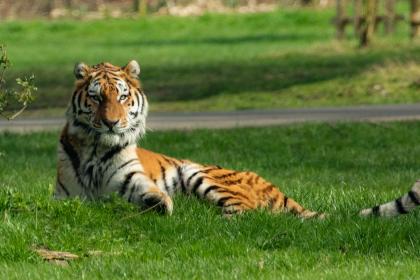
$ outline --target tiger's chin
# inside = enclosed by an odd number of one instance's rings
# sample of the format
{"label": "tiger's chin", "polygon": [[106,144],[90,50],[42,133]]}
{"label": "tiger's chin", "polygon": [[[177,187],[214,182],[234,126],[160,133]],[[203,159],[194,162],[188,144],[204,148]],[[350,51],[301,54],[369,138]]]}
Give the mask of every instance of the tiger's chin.
{"label": "tiger's chin", "polygon": [[118,130],[117,132],[113,131],[109,131],[100,129],[96,129],[85,122],[82,122],[74,119],[70,122],[69,133],[78,137],[82,139],[86,139],[90,142],[97,141],[98,144],[104,146],[114,146],[130,144],[136,144],[139,139],[143,137],[146,131],[145,119],[140,119],[135,122],[127,128]]}
{"label": "tiger's chin", "polygon": [[134,144],[145,134],[144,131],[140,130],[141,129],[133,130],[129,129],[124,132],[118,133],[111,132],[99,133],[98,136],[98,142],[100,145],[107,146],[113,146],[129,144]]}

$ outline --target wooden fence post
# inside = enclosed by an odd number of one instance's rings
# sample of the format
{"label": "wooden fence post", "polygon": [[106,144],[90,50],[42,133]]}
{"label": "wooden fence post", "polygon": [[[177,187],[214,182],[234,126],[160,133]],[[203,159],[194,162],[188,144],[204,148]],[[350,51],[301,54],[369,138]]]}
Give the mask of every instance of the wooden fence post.
{"label": "wooden fence post", "polygon": [[395,30],[395,17],[396,19],[395,12],[395,0],[385,0],[385,16],[384,20],[385,28],[385,33],[389,34],[394,32]]}
{"label": "wooden fence post", "polygon": [[336,27],[337,31],[336,35],[337,39],[343,39],[345,32],[345,7],[345,0],[336,0]]}
{"label": "wooden fence post", "polygon": [[411,32],[410,34],[412,38],[417,37],[420,35],[420,0],[410,0],[411,7],[410,16]]}

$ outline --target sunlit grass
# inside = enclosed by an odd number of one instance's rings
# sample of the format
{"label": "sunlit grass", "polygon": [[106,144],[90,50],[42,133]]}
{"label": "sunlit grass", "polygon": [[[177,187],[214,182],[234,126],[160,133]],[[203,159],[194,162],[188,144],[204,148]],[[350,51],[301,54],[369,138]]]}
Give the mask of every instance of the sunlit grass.
{"label": "sunlit grass", "polygon": [[[420,257],[419,212],[393,219],[362,219],[356,215],[360,208],[391,199],[407,191],[417,177],[420,164],[418,139],[420,124],[415,122],[376,124],[297,125],[267,128],[249,128],[225,130],[206,130],[150,133],[142,143],[144,147],[177,157],[244,170],[254,170],[281,187],[284,192],[309,208],[329,213],[330,217],[324,221],[304,221],[287,214],[274,216],[261,210],[228,220],[221,217],[219,208],[191,197],[176,196],[173,216],[167,217],[152,213],[139,213],[136,208],[117,198],[99,202],[85,202],[77,200],[53,201],[51,195],[55,174],[55,155],[58,133],[39,133],[26,135],[0,134],[0,237],[0,278],[15,279],[46,279],[50,278],[71,279],[160,278],[183,279],[187,278],[226,279],[236,278],[303,279],[375,279],[394,278],[415,279],[420,276],[418,262]],[[44,262],[31,251],[32,245],[45,246],[53,250],[66,250],[82,256],[65,269]],[[90,250],[102,250],[103,256],[87,256]]]}

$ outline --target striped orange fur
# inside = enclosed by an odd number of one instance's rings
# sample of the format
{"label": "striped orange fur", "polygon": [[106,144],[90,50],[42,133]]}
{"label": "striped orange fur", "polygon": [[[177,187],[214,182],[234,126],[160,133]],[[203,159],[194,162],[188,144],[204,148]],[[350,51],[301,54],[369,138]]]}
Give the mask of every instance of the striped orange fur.
{"label": "striped orange fur", "polygon": [[252,209],[265,208],[274,213],[289,212],[303,218],[324,217],[324,215],[304,208],[294,200],[286,196],[274,185],[253,172],[235,171],[211,165],[203,165],[187,160],[180,160],[137,147],[136,143],[140,137],[144,135],[148,106],[147,100],[138,80],[140,68],[136,61],[131,61],[124,67],[118,67],[105,62],[91,67],[82,63],[75,66],[76,87],[67,112],[67,123],[62,132],[58,152],[58,170],[55,197],[62,198],[77,196],[94,199],[116,191],[128,201],[146,208],[153,207],[160,211],[171,214],[173,210],[172,196],[178,192],[194,195],[220,206],[225,215],[237,214]]}

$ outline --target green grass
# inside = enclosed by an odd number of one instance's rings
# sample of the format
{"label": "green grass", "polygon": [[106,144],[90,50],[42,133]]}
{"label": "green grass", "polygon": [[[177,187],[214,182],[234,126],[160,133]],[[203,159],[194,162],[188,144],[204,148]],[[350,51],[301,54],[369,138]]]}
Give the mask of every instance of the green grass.
{"label": "green grass", "polygon": [[[396,34],[386,38],[380,31],[372,48],[360,50],[350,28],[347,33],[348,40],[341,42],[334,41],[335,31],[331,21],[334,16],[334,10],[294,9],[283,9],[274,12],[242,15],[206,15],[199,17],[180,18],[168,17],[150,17],[143,19],[111,19],[91,21],[15,21],[5,22],[0,25],[1,41],[7,44],[14,66],[9,78],[31,73],[36,75],[39,88],[39,96],[32,108],[61,107],[66,105],[73,88],[73,64],[78,61],[84,61],[90,64],[106,61],[122,65],[133,59],[139,60],[142,68],[141,76],[146,92],[153,102],[152,111],[167,111],[237,110],[255,108],[274,108],[420,102],[419,79],[420,74],[418,42],[408,40],[409,27],[406,22],[398,24]],[[400,2],[400,11],[407,15],[409,8]]]}
{"label": "green grass", "polygon": [[[228,220],[221,217],[219,208],[194,198],[176,197],[173,217],[167,217],[152,213],[140,214],[136,208],[115,197],[103,202],[83,202],[78,200],[52,201],[51,196],[55,175],[55,156],[58,133],[41,133],[25,135],[5,134],[0,135],[0,239],[0,278],[15,279],[122,279],[147,278],[268,279],[386,279],[418,279],[420,275],[419,261],[420,257],[420,211],[394,219],[361,219],[356,214],[360,208],[389,200],[407,191],[418,175],[420,161],[418,139],[420,123],[413,122],[382,124],[295,125],[269,128],[249,128],[225,130],[206,130],[150,133],[142,143],[144,147],[179,157],[244,170],[255,170],[281,187],[284,192],[309,208],[330,213],[330,219],[303,221],[291,215],[271,215],[263,211],[250,213]],[[31,245],[46,246],[53,250],[65,250],[84,256],[65,269],[44,262],[31,251]],[[101,250],[109,255],[85,256],[91,250]]]}

